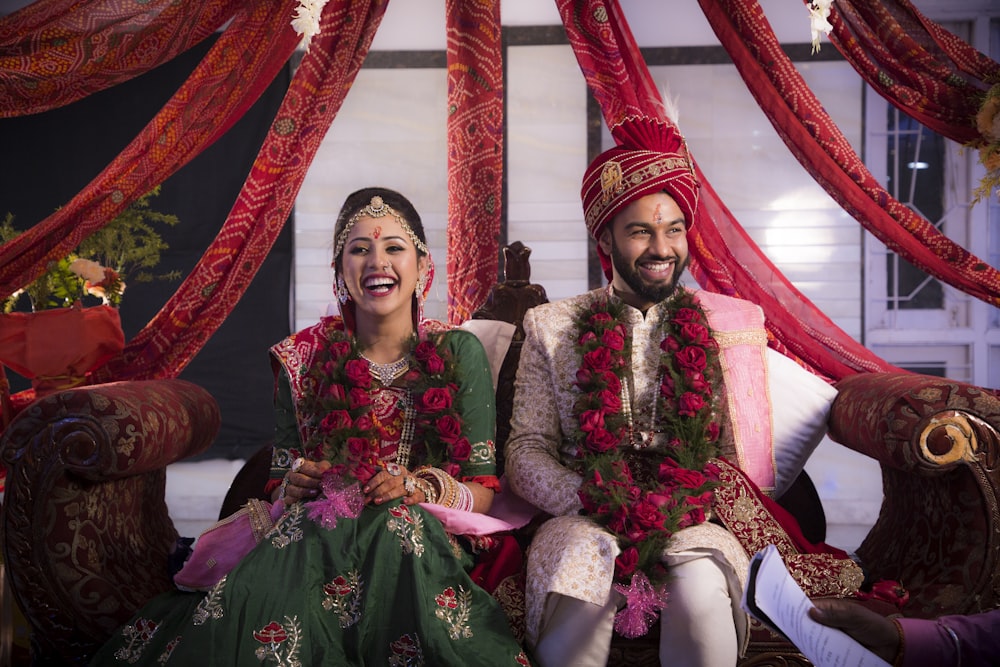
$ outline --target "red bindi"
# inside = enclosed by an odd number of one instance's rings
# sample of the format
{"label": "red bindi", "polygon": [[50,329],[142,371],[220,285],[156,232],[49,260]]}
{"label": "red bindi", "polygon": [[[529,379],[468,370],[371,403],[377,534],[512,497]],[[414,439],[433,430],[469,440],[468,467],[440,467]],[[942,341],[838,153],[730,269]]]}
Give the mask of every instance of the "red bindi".
{"label": "red bindi", "polygon": [[373,237],[374,239],[378,239],[381,235],[382,230],[380,226],[376,226],[374,229],[373,233]]}

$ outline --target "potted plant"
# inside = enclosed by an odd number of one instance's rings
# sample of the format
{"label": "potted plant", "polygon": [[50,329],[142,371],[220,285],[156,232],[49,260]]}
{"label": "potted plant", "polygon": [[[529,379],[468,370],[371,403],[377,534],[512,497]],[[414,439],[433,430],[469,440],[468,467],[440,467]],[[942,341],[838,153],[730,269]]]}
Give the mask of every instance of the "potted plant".
{"label": "potted plant", "polygon": [[[86,384],[90,373],[124,349],[124,339],[118,309],[128,281],[142,282],[157,279],[176,279],[180,273],[154,274],[153,270],[160,260],[160,253],[168,247],[154,227],[159,224],[176,225],[177,217],[151,210],[149,200],[160,192],[158,187],[137,200],[107,225],[87,238],[69,255],[51,263],[44,274],[6,299],[0,317],[0,362],[31,381],[33,392],[18,399],[20,404],[49,392]],[[0,241],[6,242],[20,233],[13,225],[13,216],[9,214],[0,223]]]}

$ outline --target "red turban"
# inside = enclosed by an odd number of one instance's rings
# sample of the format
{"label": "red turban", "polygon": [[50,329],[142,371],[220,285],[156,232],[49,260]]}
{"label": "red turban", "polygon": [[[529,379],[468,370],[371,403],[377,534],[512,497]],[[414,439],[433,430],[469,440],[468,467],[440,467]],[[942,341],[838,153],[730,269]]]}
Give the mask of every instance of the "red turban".
{"label": "red turban", "polygon": [[[673,125],[646,117],[629,117],[610,130],[617,144],[593,160],[584,175],[581,193],[586,224],[591,235],[597,240],[606,223],[632,202],[646,195],[664,191],[674,199],[684,215],[688,228],[693,222],[698,200],[698,184],[685,141]],[[610,262],[598,248],[605,274],[610,277]]]}

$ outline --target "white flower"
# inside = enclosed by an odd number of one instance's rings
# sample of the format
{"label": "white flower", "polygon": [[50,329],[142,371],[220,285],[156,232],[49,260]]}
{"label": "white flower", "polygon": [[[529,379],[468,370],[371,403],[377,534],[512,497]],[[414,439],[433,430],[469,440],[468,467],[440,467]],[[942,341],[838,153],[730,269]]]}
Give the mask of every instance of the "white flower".
{"label": "white flower", "polygon": [[79,258],[73,261],[69,267],[70,271],[79,276],[85,280],[95,284],[103,281],[105,277],[105,268],[100,264],[92,260]]}
{"label": "white flower", "polygon": [[328,0],[300,0],[295,12],[294,18],[291,22],[291,26],[296,33],[302,36],[300,47],[307,51],[311,38],[320,33],[320,20],[323,8]]}
{"label": "white flower", "polygon": [[808,6],[810,17],[811,32],[813,51],[814,54],[820,50],[820,34],[829,35],[833,28],[832,24],[827,20],[831,12],[831,6],[834,0],[812,0]]}

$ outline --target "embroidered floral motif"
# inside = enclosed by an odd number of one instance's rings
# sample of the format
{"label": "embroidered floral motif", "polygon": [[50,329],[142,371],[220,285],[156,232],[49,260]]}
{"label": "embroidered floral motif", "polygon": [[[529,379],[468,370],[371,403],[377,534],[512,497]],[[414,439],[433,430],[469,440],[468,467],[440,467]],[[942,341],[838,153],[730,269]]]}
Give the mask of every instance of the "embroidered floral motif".
{"label": "embroidered floral motif", "polygon": [[407,505],[399,505],[387,508],[391,518],[387,521],[387,528],[399,538],[401,547],[405,553],[414,555],[418,557],[422,556],[424,551],[423,534],[423,521],[421,515],[412,513]]}
{"label": "embroidered floral motif", "polygon": [[179,644],[181,640],[180,636],[176,637],[167,644],[164,650],[160,655],[157,661],[159,664],[164,665],[168,662],[174,650]]}
{"label": "embroidered floral motif", "polygon": [[224,614],[224,610],[221,604],[221,598],[228,575],[226,575],[214,586],[208,591],[206,595],[198,605],[191,620],[196,627],[202,625],[209,620],[217,620],[222,618]]}
{"label": "embroidered floral motif", "polygon": [[357,570],[351,570],[345,575],[339,575],[330,582],[323,586],[324,597],[322,601],[323,608],[328,611],[332,611],[337,615],[341,628],[347,628],[357,623],[361,617],[361,603],[364,592],[364,584]]}
{"label": "embroidered floral motif", "polygon": [[304,509],[302,503],[296,503],[291,505],[282,517],[278,521],[272,530],[269,534],[271,537],[270,541],[272,546],[276,549],[282,549],[288,546],[293,542],[297,542],[303,539],[303,533],[301,527],[302,517]]}
{"label": "embroidered floral motif", "polygon": [[255,651],[256,656],[261,662],[289,667],[301,667],[301,662],[298,656],[301,639],[301,625],[296,616],[292,617],[285,616],[285,624],[281,624],[276,621],[272,621],[263,628],[253,631],[253,638],[261,644]]}
{"label": "embroidered floral motif", "polygon": [[122,628],[122,634],[127,644],[115,651],[115,658],[120,661],[124,661],[133,664],[137,663],[160,625],[151,619],[139,618],[133,623]]}
{"label": "embroidered floral motif", "polygon": [[449,635],[452,640],[464,638],[470,638],[474,635],[468,623],[471,610],[471,591],[467,591],[460,586],[456,594],[455,588],[449,587],[435,597],[435,601],[438,607],[435,611],[436,618],[444,621],[448,627]]}
{"label": "embroidered floral motif", "polygon": [[388,662],[391,667],[421,667],[425,664],[419,639],[416,635],[404,634],[398,639],[390,644],[390,649],[393,653]]}

